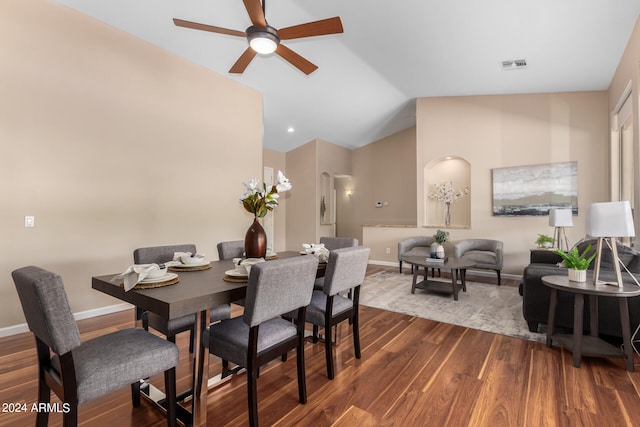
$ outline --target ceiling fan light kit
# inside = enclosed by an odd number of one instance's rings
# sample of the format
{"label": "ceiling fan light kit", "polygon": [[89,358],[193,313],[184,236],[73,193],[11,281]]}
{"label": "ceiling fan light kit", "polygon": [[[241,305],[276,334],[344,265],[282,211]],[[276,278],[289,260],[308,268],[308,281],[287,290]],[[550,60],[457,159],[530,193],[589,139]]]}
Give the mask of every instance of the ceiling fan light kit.
{"label": "ceiling fan light kit", "polygon": [[259,54],[270,54],[275,52],[280,42],[276,29],[268,25],[266,28],[258,28],[254,26],[247,28],[246,32],[250,47]]}
{"label": "ceiling fan light kit", "polygon": [[339,17],[330,18],[284,28],[279,30],[268,25],[265,17],[264,0],[243,0],[246,9],[252,24],[245,32],[173,18],[175,26],[240,37],[246,37],[249,45],[228,72],[239,74],[243,73],[256,54],[268,55],[274,52],[302,72],[307,75],[315,71],[318,67],[289,48],[280,43],[281,40],[289,40],[309,37],[342,33],[343,29],[341,21]]}

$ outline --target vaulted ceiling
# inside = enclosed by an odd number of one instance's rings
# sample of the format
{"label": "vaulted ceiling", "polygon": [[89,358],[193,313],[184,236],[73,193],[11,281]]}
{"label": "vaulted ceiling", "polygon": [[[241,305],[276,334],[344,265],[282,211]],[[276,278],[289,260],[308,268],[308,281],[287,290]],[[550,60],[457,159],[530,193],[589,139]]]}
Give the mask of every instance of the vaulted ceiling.
{"label": "vaulted ceiling", "polygon": [[[255,57],[243,74],[228,74],[229,70],[248,45],[245,38],[176,27],[171,19],[177,18],[245,32],[251,23],[242,0],[58,0],[63,4],[260,91],[264,97],[264,147],[285,152],[318,137],[349,148],[361,146],[415,125],[415,98],[423,97],[607,90],[640,12],[640,0],[457,0],[266,0],[266,18],[270,26],[281,28],[337,16],[341,18],[344,29],[342,34],[287,40],[284,44],[320,68],[307,76],[275,54]],[[502,61],[526,59],[527,68],[504,70]]]}

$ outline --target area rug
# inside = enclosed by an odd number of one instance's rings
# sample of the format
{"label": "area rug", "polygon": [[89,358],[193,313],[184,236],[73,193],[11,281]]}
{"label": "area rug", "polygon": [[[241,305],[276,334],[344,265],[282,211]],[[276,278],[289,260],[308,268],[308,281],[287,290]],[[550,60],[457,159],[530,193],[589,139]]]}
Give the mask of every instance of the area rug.
{"label": "area rug", "polygon": [[389,272],[380,272],[366,277],[361,289],[360,302],[363,305],[441,322],[452,324],[536,342],[545,342],[544,334],[530,332],[522,314],[522,298],[515,287],[500,286],[466,281],[467,292],[460,291],[458,301],[454,301],[452,295],[416,289],[415,294],[411,294],[412,275]]}

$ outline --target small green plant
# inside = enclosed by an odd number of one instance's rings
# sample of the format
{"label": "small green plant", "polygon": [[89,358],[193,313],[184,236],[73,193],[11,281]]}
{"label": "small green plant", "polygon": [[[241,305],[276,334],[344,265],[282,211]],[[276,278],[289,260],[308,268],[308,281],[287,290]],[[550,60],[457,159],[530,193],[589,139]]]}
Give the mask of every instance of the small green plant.
{"label": "small green plant", "polygon": [[595,252],[591,257],[587,258],[586,257],[592,247],[590,243],[581,254],[578,251],[577,247],[575,247],[569,252],[565,252],[561,250],[554,251],[563,258],[564,263],[565,267],[572,269],[581,270],[587,270],[591,262],[597,255]]}
{"label": "small green plant", "polygon": [[538,234],[538,239],[534,242],[539,246],[543,246],[546,244],[550,244],[551,247],[555,242],[555,239],[547,235],[543,234]]}
{"label": "small green plant", "polygon": [[449,232],[442,230],[437,230],[436,234],[434,236],[435,241],[440,244],[442,244],[446,242],[449,238]]}

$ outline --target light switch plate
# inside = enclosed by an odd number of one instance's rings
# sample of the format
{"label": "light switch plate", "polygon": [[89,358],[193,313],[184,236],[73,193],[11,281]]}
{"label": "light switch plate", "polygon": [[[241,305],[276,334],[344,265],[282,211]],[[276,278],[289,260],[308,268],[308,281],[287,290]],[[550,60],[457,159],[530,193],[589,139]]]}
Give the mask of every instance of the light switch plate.
{"label": "light switch plate", "polygon": [[31,228],[35,227],[35,217],[33,216],[25,216],[24,219],[24,227],[27,228]]}

